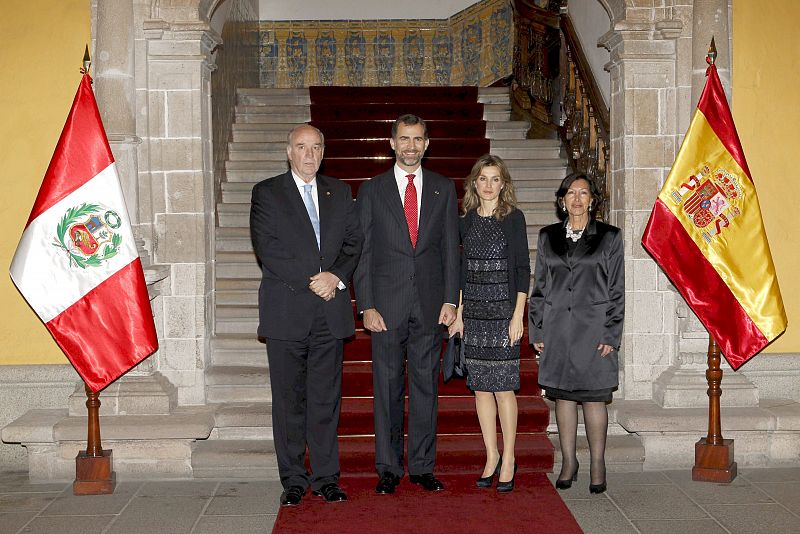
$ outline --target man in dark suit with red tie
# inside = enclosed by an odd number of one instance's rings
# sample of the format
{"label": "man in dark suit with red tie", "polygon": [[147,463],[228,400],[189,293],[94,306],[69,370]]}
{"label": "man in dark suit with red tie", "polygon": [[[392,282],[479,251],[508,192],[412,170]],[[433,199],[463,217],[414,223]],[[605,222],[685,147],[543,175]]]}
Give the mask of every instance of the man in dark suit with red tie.
{"label": "man in dark suit with red tie", "polygon": [[[354,317],[347,284],[357,264],[363,239],[349,186],[336,179],[317,174],[324,152],[324,138],[319,129],[303,124],[289,134],[287,150],[291,171],[259,183],[253,188],[250,226],[255,252],[261,263],[262,279],[259,294],[259,336],[266,338],[272,393],[272,412],[274,439],[280,477],[284,488],[280,504],[287,506],[299,504],[309,487],[328,502],[344,501],[347,497],[339,486],[339,455],[337,433],[341,401],[343,339],[354,334]],[[311,475],[306,470],[304,460],[306,447],[310,457]]]}
{"label": "man in dark suit with red tie", "polygon": [[445,486],[433,475],[436,452],[436,431],[438,400],[438,378],[442,339],[442,325],[449,325],[455,319],[459,276],[457,201],[454,185],[449,179],[421,167],[421,160],[429,143],[427,128],[424,120],[413,115],[404,115],[397,119],[392,128],[391,146],[396,155],[396,165],[391,169],[360,186],[357,203],[359,216],[365,239],[361,258],[354,276],[358,309],[362,311],[365,329],[371,330],[376,454],[376,469],[380,478],[375,491],[380,494],[392,494],[404,473],[404,360],[407,360],[409,394],[408,439],[408,469],[411,482],[431,491],[441,490]]}

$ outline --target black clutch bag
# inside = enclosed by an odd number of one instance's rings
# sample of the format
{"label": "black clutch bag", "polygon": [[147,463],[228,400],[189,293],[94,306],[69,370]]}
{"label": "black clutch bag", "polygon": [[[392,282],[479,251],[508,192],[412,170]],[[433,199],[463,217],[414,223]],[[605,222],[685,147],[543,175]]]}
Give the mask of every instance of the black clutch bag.
{"label": "black clutch bag", "polygon": [[464,350],[465,348],[463,341],[459,335],[455,335],[449,338],[445,351],[443,359],[442,369],[444,382],[448,382],[454,375],[460,378],[466,378],[467,373]]}

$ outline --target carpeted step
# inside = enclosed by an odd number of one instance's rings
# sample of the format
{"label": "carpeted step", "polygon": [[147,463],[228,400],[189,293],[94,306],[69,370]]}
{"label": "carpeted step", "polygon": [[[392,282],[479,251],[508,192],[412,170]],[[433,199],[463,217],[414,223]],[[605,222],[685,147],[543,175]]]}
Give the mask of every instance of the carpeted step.
{"label": "carpeted step", "polygon": [[361,103],[338,103],[334,106],[319,106],[313,103],[311,107],[311,115],[314,121],[376,120],[394,120],[401,115],[411,113],[419,116],[427,120],[481,120],[484,116],[484,105],[475,101],[444,105],[440,103],[412,103],[408,104],[386,103],[377,104]]}
{"label": "carpeted step", "polygon": [[421,102],[453,103],[464,102],[476,102],[478,98],[479,88],[471,86],[449,87],[416,87],[412,88],[404,87],[343,87],[313,86],[308,89],[312,105],[331,105],[338,108],[341,104],[357,102],[362,103],[376,103],[383,104],[387,103],[410,104]]}
{"label": "carpeted step", "polygon": [[[437,458],[435,472],[439,474],[474,474],[483,469],[486,457],[485,446],[481,434],[439,434],[437,438]],[[516,438],[515,457],[521,473],[534,472],[552,472],[554,453],[553,445],[544,433],[538,433],[518,433]],[[340,436],[339,441],[341,471],[349,474],[362,473],[371,475],[375,474],[374,457],[374,438],[370,436]]]}
{"label": "carpeted step", "polygon": [[[334,139],[356,139],[385,138],[391,135],[391,127],[396,117],[383,120],[355,120],[322,121],[314,118],[310,123],[321,130],[325,136],[326,141]],[[460,137],[465,138],[483,138],[487,131],[486,123],[479,118],[474,120],[426,120],[430,140],[431,139]]]}
{"label": "carpeted step", "polygon": [[[373,393],[372,374],[372,362],[363,362],[345,361],[344,366],[342,393],[343,397],[371,397]],[[525,395],[539,395],[538,378],[538,368],[534,360],[524,359],[521,362],[521,388],[518,394]],[[452,379],[445,385],[441,373],[439,373],[439,396],[446,396],[471,395],[470,391],[466,386],[466,381],[459,379]]]}
{"label": "carpeted step", "polygon": [[[474,396],[440,396],[438,402],[438,434],[472,434],[481,432],[476,413]],[[339,436],[374,434],[374,411],[372,398],[353,398],[347,397],[342,399],[342,406],[339,427]],[[549,416],[549,409],[540,396],[517,395],[517,401],[519,413],[518,432],[544,432],[548,426]],[[404,428],[408,428],[408,404],[406,400]]]}
{"label": "carpeted step", "polygon": [[[376,157],[366,158],[354,157],[350,158],[346,157],[341,158],[327,157],[323,160],[320,172],[335,177],[358,176],[375,176],[392,168],[395,161],[395,157]],[[425,168],[451,178],[462,178],[468,175],[476,160],[481,154],[474,157],[425,157],[423,164]]]}
{"label": "carpeted step", "polygon": [[[392,158],[396,157],[387,138],[362,140],[340,139],[326,140],[325,147],[325,158],[358,157],[385,157]],[[489,151],[489,140],[482,138],[440,138],[432,139],[426,153],[426,157],[458,157],[465,153],[476,153],[483,154]]]}

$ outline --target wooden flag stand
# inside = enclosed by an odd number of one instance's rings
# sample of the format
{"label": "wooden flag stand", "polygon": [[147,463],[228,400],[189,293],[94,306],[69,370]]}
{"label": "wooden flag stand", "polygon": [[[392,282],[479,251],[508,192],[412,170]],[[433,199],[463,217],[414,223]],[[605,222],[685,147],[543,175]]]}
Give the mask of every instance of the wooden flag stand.
{"label": "wooden flag stand", "polygon": [[98,393],[93,392],[86,384],[85,387],[87,396],[88,424],[87,447],[85,451],[80,451],[76,457],[76,477],[73,483],[73,495],[88,495],[113,494],[116,483],[116,475],[113,469],[113,459],[112,450],[103,450],[101,445],[99,415],[100,402]]}
{"label": "wooden flag stand", "polygon": [[720,350],[714,338],[709,336],[707,380],[709,386],[707,392],[709,400],[708,435],[701,439],[695,444],[695,462],[692,472],[692,479],[696,481],[719,482],[731,482],[737,475],[737,465],[734,460],[734,439],[723,439],[721,429],[720,406],[722,371],[720,367]]}

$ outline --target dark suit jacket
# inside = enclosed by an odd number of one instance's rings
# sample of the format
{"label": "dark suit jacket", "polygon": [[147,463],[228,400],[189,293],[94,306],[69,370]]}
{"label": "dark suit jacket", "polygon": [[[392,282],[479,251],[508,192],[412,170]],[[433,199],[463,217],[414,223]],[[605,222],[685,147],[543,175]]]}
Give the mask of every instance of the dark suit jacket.
{"label": "dark suit jacket", "polygon": [[330,330],[335,338],[344,338],[354,334],[354,318],[349,290],[337,290],[335,298],[325,302],[308,288],[310,277],[322,271],[334,273],[346,286],[357,264],[363,241],[350,187],[334,178],[317,175],[321,244],[318,248],[314,231],[303,201],[290,172],[259,182],[253,189],[250,219],[251,234],[256,254],[261,263],[262,279],[259,294],[259,336],[284,340],[301,340],[309,334],[316,307],[321,301]]}
{"label": "dark suit jacket", "polygon": [[597,350],[598,344],[606,344],[619,349],[622,335],[625,301],[624,261],[622,232],[616,227],[591,220],[570,259],[563,223],[552,224],[542,229],[539,234],[534,282],[530,303],[530,317],[533,329],[530,336],[532,342],[544,342],[544,351],[540,358],[539,383],[544,386],[572,391],[611,388],[618,385],[618,354],[616,350],[603,359]]}
{"label": "dark suit jacket", "polygon": [[416,287],[426,328],[433,328],[437,323],[443,303],[457,304],[459,271],[457,199],[453,182],[439,174],[423,169],[423,182],[417,248],[412,247],[393,168],[361,185],[358,196],[358,211],[365,238],[363,252],[354,276],[357,303],[359,311],[374,308],[380,313],[389,329],[397,328],[410,312],[414,295],[410,289]]}
{"label": "dark suit jacket", "polygon": [[[501,227],[507,242],[507,253],[509,296],[512,307],[516,305],[517,299],[517,293],[521,292],[527,295],[530,287],[530,262],[526,223],[524,215],[519,209],[515,209],[501,221]],[[473,209],[459,220],[459,230],[462,244],[478,213]],[[463,291],[466,282],[467,270],[467,263],[462,249],[460,286]]]}

